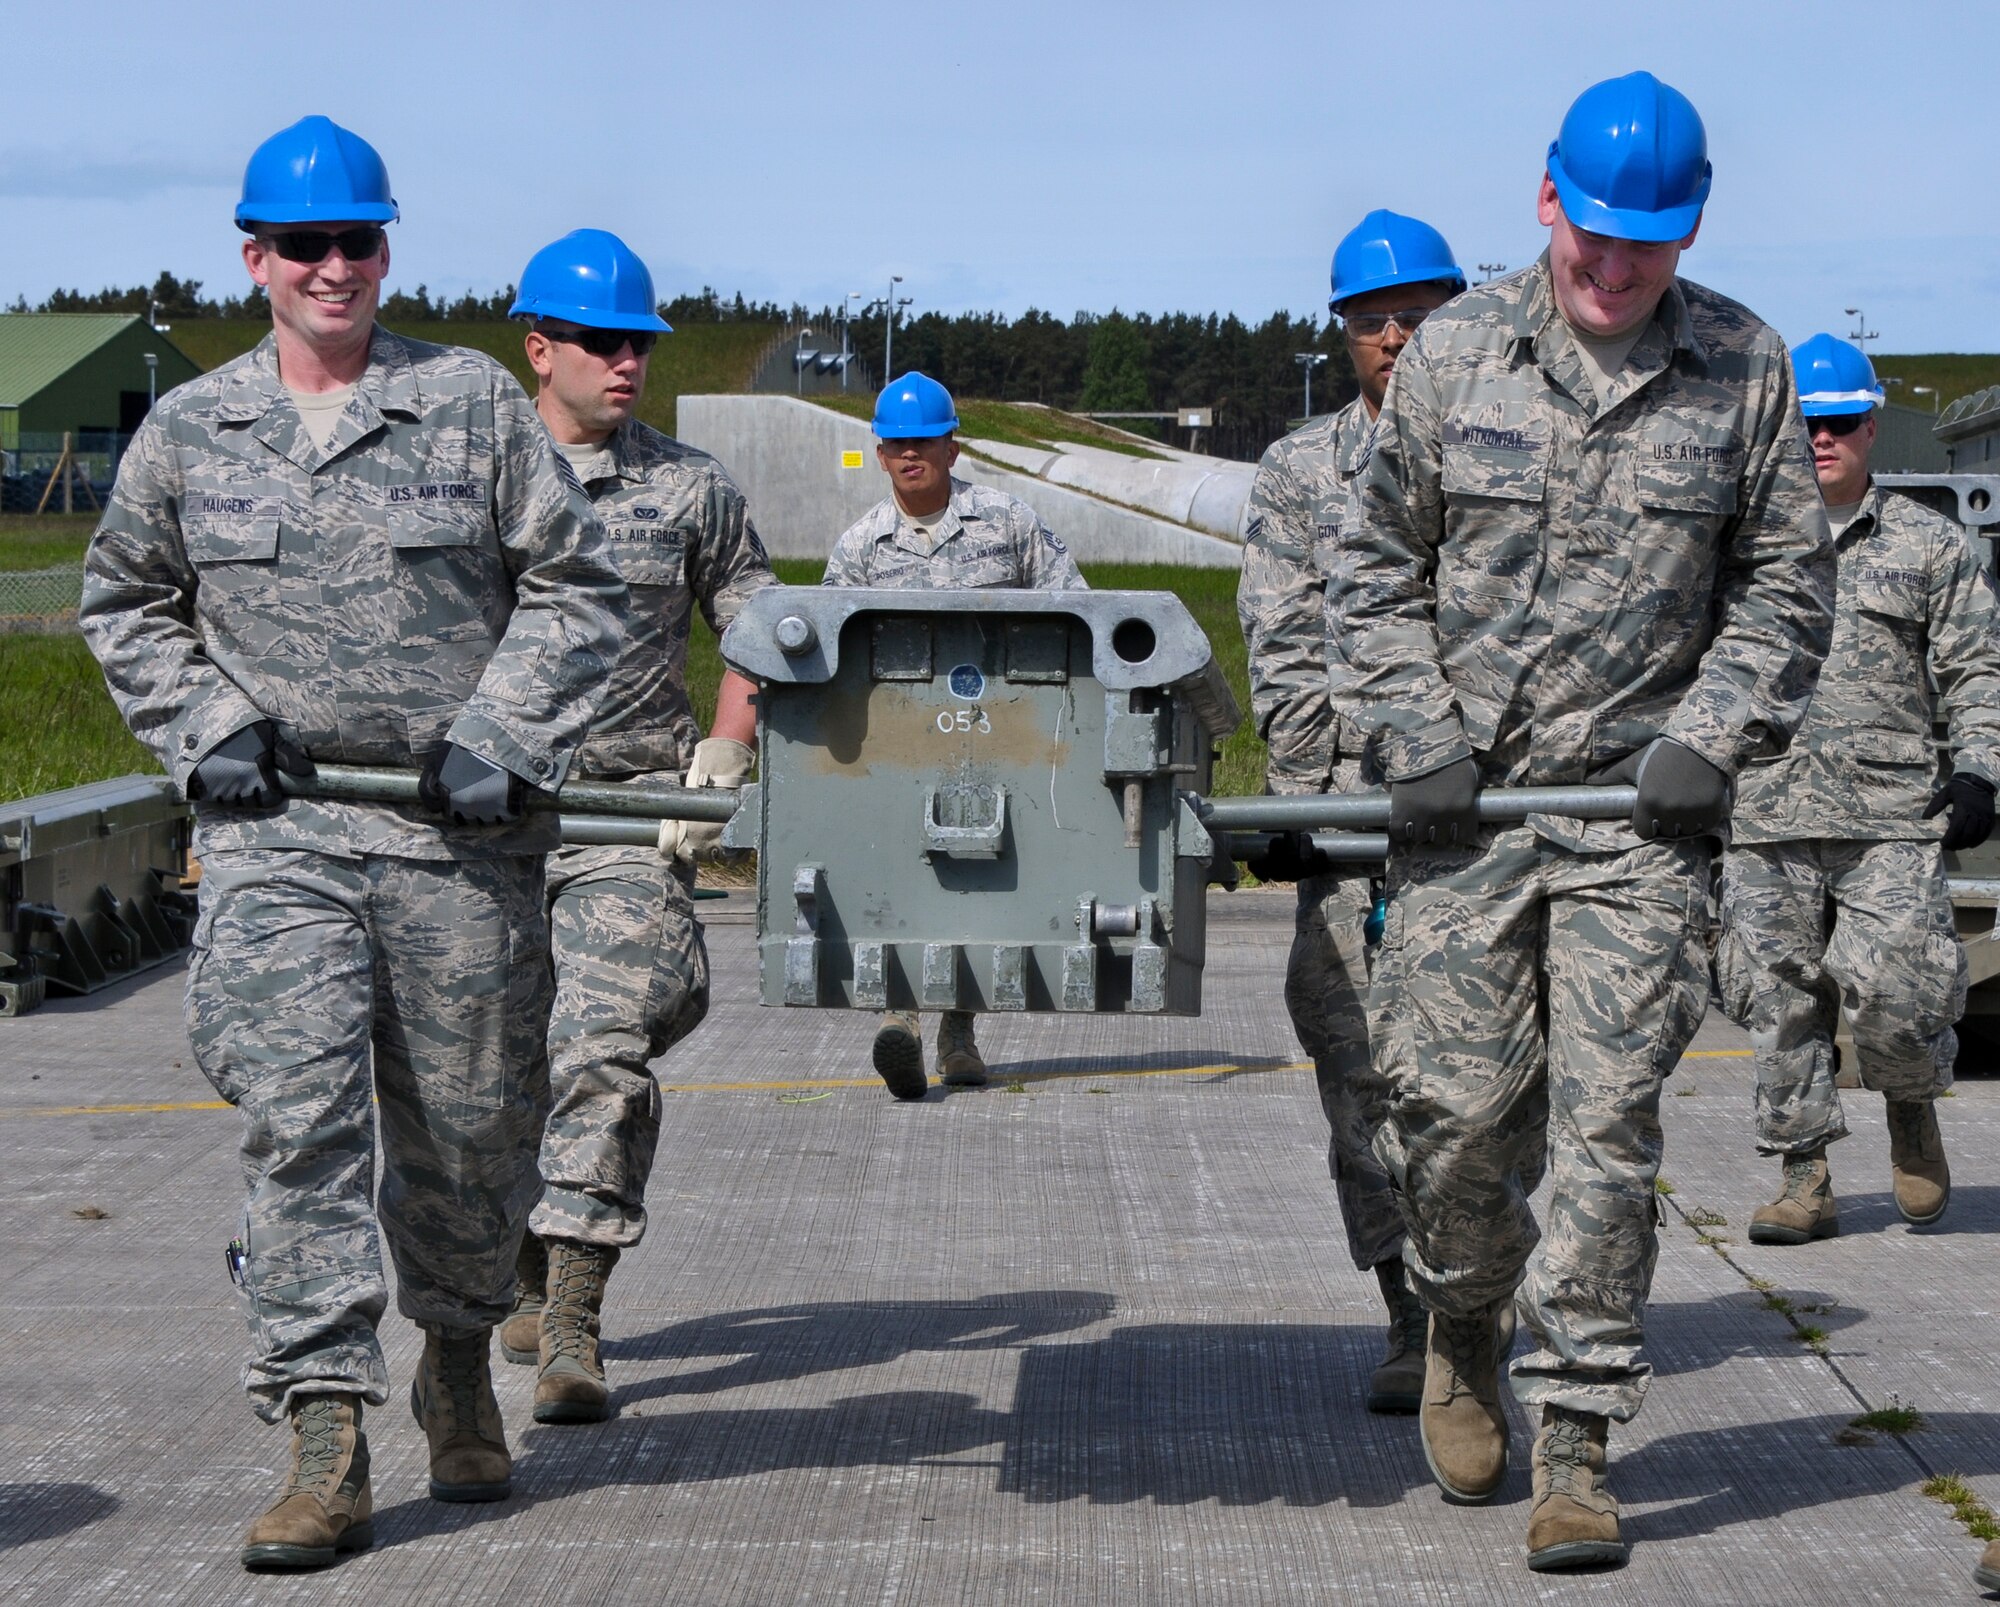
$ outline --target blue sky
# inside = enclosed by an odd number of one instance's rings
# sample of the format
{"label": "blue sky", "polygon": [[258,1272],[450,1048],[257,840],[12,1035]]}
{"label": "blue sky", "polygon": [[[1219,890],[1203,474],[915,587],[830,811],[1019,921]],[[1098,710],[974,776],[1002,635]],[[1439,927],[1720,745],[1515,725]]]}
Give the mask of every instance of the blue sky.
{"label": "blue sky", "polygon": [[1383,204],[1443,228],[1463,262],[1528,263],[1542,246],[1532,204],[1546,146],[1571,98],[1593,80],[1645,66],[1685,91],[1704,114],[1717,178],[1701,236],[1682,271],[1746,302],[1795,342],[1863,307],[1879,351],[2000,351],[2000,212],[1986,139],[2000,6],[1908,3],[1898,8],[1693,0],[1671,6],[1279,3],[854,6],[839,4],[379,4],[271,8],[101,0],[85,7],[8,6],[9,112],[0,139],[0,298],[147,281],[162,267],[225,291],[243,282],[230,213],[249,149],[298,115],[324,111],[383,150],[405,218],[393,233],[394,283],[454,293],[510,283],[535,247],[577,225],[614,228],[647,257],[663,295],[702,285],[816,306],[902,273],[919,310],[1232,310],[1249,318],[1321,308],[1330,246],[1361,213]]}

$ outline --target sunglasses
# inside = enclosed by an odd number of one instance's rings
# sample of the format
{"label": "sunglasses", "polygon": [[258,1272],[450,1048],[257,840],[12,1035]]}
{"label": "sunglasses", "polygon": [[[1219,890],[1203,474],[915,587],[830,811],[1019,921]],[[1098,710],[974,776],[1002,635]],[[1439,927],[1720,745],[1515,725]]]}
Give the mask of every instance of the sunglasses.
{"label": "sunglasses", "polygon": [[1407,336],[1415,333],[1428,316],[1430,308],[1408,308],[1386,313],[1356,313],[1343,316],[1344,329],[1353,337],[1363,340],[1374,340],[1382,337],[1392,322]]}
{"label": "sunglasses", "polygon": [[1837,437],[1844,437],[1856,432],[1870,415],[1863,413],[1818,415],[1807,419],[1809,435],[1824,432]]}
{"label": "sunglasses", "polygon": [[385,242],[385,231],[377,225],[362,225],[337,232],[310,230],[275,231],[261,237],[286,261],[303,264],[320,264],[336,246],[348,262],[369,261],[380,252]]}
{"label": "sunglasses", "polygon": [[629,343],[634,357],[645,357],[654,349],[658,338],[657,331],[634,331],[618,329],[590,328],[559,330],[536,325],[537,332],[552,341],[575,345],[594,356],[607,359],[617,357]]}

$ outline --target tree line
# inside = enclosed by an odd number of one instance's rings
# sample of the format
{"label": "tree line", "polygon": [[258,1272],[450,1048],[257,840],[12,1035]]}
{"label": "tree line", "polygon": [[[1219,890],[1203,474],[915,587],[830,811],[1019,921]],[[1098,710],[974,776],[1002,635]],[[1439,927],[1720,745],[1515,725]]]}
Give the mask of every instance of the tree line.
{"label": "tree line", "polygon": [[[1357,388],[1343,341],[1330,320],[1296,319],[1280,311],[1253,326],[1232,314],[1079,312],[1069,321],[1032,308],[1016,319],[995,313],[925,314],[898,323],[895,335],[896,368],[924,370],[965,398],[1037,402],[1077,412],[1147,413],[1201,407],[1215,410],[1201,447],[1218,455],[1253,461],[1303,415],[1304,383],[1300,354],[1323,355],[1312,376],[1313,413],[1325,413],[1353,398]],[[162,272],[151,287],[110,288],[88,293],[60,288],[36,306],[17,296],[10,312],[150,312],[162,319],[267,318],[269,301],[255,285],[233,298],[204,297],[202,283]],[[661,303],[659,311],[671,325],[751,323],[837,329],[835,310],[724,297],[706,286]],[[488,295],[433,296],[421,285],[385,295],[380,314],[388,323],[504,320],[516,293],[512,285]],[[852,321],[852,348],[872,373],[884,341],[881,313]],[[1126,418],[1115,422],[1158,439],[1183,440],[1167,421]]]}

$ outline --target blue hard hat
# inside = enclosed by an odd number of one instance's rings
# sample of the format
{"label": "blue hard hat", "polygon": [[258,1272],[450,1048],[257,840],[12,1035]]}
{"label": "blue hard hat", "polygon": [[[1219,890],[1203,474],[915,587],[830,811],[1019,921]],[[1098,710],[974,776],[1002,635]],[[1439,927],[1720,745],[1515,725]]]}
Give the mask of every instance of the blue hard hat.
{"label": "blue hard hat", "polygon": [[509,310],[509,317],[558,318],[586,327],[671,333],[671,328],[657,313],[651,276],[641,259],[616,236],[604,230],[577,229],[533,254],[522,274],[517,298]]}
{"label": "blue hard hat", "polygon": [[235,222],[248,233],[258,225],[334,222],[391,222],[400,218],[385,166],[378,152],[365,140],[322,115],[311,115],[270,137],[257,147],[247,165]]}
{"label": "blue hard hat", "polygon": [[1437,230],[1419,220],[1379,208],[1366,215],[1336,246],[1331,269],[1331,299],[1334,304],[1375,290],[1406,284],[1435,282],[1449,284],[1455,293],[1465,290],[1467,282],[1446,240]]}
{"label": "blue hard hat", "polygon": [[889,384],[878,396],[873,419],[874,434],[881,440],[938,437],[953,433],[959,426],[952,397],[943,385],[914,369]]}
{"label": "blue hard hat", "polygon": [[1557,139],[1548,147],[1547,168],[1569,222],[1578,229],[1640,243],[1682,240],[1695,227],[1710,191],[1712,175],[1701,118],[1687,97],[1644,71],[1598,83],[1580,94],[1564,118]]}
{"label": "blue hard hat", "polygon": [[1866,354],[1853,344],[1823,332],[1814,335],[1791,351],[1804,415],[1809,418],[1867,413],[1884,402],[1885,393]]}

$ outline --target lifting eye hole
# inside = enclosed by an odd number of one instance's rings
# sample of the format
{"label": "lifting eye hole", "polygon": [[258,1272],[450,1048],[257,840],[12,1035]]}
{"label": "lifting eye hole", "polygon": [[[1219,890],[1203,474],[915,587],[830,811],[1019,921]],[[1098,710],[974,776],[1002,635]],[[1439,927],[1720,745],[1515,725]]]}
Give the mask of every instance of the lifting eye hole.
{"label": "lifting eye hole", "polygon": [[1115,627],[1111,637],[1112,648],[1117,657],[1128,664],[1142,664],[1152,657],[1156,646],[1156,637],[1153,628],[1142,619],[1128,618]]}
{"label": "lifting eye hole", "polygon": [[1983,488],[1975,488],[1968,493],[1967,502],[1971,509],[1976,512],[1983,512],[1987,510],[1991,500],[1988,492]]}

